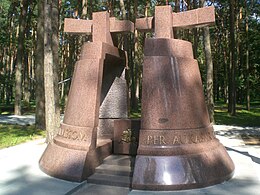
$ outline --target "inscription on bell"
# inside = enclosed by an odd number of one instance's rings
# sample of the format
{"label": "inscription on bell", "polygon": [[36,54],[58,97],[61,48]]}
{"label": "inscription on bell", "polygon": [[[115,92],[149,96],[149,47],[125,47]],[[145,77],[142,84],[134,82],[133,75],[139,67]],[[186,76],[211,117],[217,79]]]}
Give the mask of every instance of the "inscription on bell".
{"label": "inscription on bell", "polygon": [[165,140],[165,137],[163,136],[148,136],[147,139],[147,145],[166,145],[167,144]]}
{"label": "inscription on bell", "polygon": [[209,141],[215,138],[215,135],[212,133],[209,132],[201,134],[195,135],[197,134],[192,134],[174,135],[169,137],[161,135],[148,135],[144,141],[145,143],[143,144],[148,145],[171,145],[190,144],[195,144]]}
{"label": "inscription on bell", "polygon": [[87,141],[87,137],[85,133],[77,131],[75,131],[68,129],[63,129],[61,128],[58,133],[58,135],[67,139],[74,140],[83,141]]}

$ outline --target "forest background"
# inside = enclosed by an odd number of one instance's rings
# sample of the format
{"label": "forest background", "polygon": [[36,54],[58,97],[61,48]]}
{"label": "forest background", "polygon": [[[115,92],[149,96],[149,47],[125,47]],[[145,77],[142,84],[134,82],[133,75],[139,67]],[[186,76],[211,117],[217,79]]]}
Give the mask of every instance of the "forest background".
{"label": "forest background", "polygon": [[[75,63],[79,57],[82,43],[91,40],[91,35],[70,35],[63,32],[65,18],[92,19],[92,13],[98,11],[108,11],[110,15],[119,19],[128,19],[134,22],[137,18],[153,16],[156,5],[170,5],[174,12],[181,12],[205,6],[215,6],[216,18],[215,26],[191,29],[175,30],[174,34],[175,38],[191,41],[193,45],[194,56],[198,61],[204,86],[206,99],[211,121],[214,122],[214,108],[215,102],[222,102],[228,105],[227,111],[231,115],[236,115],[237,105],[242,103],[248,111],[252,107],[252,103],[260,99],[260,0],[217,0],[213,1],[197,0],[165,0],[161,1],[133,0],[45,0],[0,0],[0,96],[1,112],[11,110],[17,115],[21,115],[32,109],[36,116],[36,128],[47,130],[47,140],[52,140],[58,129],[60,118],[60,113],[64,111]],[[126,74],[129,90],[129,106],[132,113],[140,111],[143,52],[144,41],[146,37],[152,37],[154,33],[144,33],[137,32],[126,35],[118,35],[119,47],[128,51],[129,66]]]}

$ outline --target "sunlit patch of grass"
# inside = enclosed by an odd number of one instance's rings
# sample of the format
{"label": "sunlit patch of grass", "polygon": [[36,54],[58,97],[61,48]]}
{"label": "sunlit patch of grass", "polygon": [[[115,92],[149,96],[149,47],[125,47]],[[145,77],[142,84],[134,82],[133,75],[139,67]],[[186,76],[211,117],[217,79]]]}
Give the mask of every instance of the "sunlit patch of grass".
{"label": "sunlit patch of grass", "polygon": [[138,112],[131,112],[130,117],[131,118],[141,118],[141,113],[137,111]]}
{"label": "sunlit patch of grass", "polygon": [[24,126],[16,125],[0,124],[0,149],[12,146],[29,141],[45,137],[45,132],[46,131],[42,130],[35,129],[35,126]]}
{"label": "sunlit patch of grass", "polygon": [[236,111],[236,115],[235,116],[231,116],[227,111],[227,108],[223,107],[217,107],[215,110],[215,118],[216,124],[232,125],[243,126],[260,126],[260,108],[253,108],[249,111],[245,110],[243,107],[239,106],[238,107]]}
{"label": "sunlit patch of grass", "polygon": [[141,118],[141,103],[139,103],[137,108],[135,109],[131,109],[130,116],[130,118]]}

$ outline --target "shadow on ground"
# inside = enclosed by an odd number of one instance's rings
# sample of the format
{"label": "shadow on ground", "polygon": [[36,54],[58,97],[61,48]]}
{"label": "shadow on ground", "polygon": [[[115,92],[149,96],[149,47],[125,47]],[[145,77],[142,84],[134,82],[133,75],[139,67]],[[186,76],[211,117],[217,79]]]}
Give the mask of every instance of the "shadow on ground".
{"label": "shadow on ground", "polygon": [[5,195],[49,195],[47,194],[54,195],[63,195],[65,194],[79,184],[77,183],[73,183],[59,180],[54,178],[48,177],[43,177],[39,176],[35,177],[34,175],[27,174],[32,171],[30,171],[30,167],[28,166],[22,166],[22,167],[15,169],[11,171],[12,178],[5,181],[0,181],[0,194]]}

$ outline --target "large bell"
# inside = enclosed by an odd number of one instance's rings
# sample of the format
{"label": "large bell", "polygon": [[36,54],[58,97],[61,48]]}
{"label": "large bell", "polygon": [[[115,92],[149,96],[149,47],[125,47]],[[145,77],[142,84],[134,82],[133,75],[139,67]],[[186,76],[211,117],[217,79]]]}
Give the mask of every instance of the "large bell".
{"label": "large bell", "polygon": [[[111,32],[120,32],[130,30],[125,28],[124,22],[109,18],[109,13],[105,12],[97,12],[93,14],[93,21],[89,20],[71,20],[66,28],[67,32],[85,33],[92,33],[93,37],[93,42],[84,43],[80,57],[76,64],[65,112],[64,119],[58,134],[48,146],[42,156],[39,163],[42,170],[46,173],[55,177],[72,181],[83,181],[89,176],[94,173],[96,167],[102,163],[104,158],[112,153],[113,124],[115,119],[123,119],[128,117],[127,106],[127,86],[125,78],[125,68],[127,62],[125,52],[115,47],[112,41]],[[132,23],[125,21],[131,29]]]}
{"label": "large bell", "polygon": [[167,7],[156,7],[155,22],[155,38],[150,38],[145,40],[142,92],[142,112],[140,136],[132,184],[133,189],[152,190],[178,190],[202,187],[220,183],[232,177],[234,169],[234,164],[223,146],[215,136],[213,128],[210,122],[204,98],[203,89],[200,73],[197,61],[193,57],[192,46],[190,42],[171,38],[172,29],[168,28],[169,30],[167,35],[167,28],[162,32],[156,28],[156,25],[163,25],[159,17],[167,15]]}

